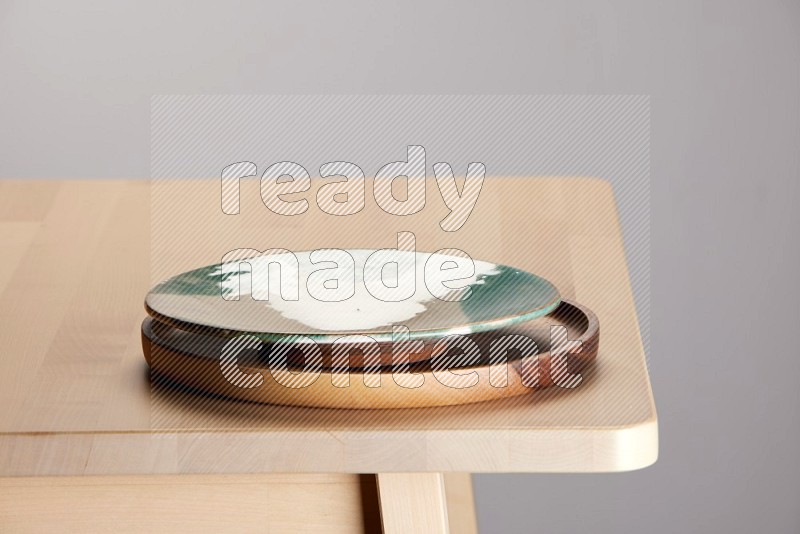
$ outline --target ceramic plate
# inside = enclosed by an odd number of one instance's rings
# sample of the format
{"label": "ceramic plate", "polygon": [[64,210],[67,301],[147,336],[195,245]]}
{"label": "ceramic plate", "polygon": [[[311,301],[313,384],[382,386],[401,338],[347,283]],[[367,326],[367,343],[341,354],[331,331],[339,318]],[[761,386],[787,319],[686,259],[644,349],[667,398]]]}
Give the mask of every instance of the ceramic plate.
{"label": "ceramic plate", "polygon": [[422,252],[326,249],[318,251],[264,255],[233,262],[212,265],[178,275],[154,287],[145,298],[148,313],[164,322],[186,329],[229,335],[241,333],[253,334],[266,341],[275,341],[286,336],[305,336],[317,342],[329,342],[347,334],[364,334],[378,341],[391,341],[393,325],[408,327],[412,339],[481,332],[508,326],[548,314],[560,304],[560,293],[550,282],[538,276],[512,267],[460,257]]}

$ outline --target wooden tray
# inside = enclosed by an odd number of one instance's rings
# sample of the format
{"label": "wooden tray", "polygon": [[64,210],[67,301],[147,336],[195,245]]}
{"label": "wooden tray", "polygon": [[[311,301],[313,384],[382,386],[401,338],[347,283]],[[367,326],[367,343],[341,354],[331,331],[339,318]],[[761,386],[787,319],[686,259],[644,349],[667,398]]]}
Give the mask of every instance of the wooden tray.
{"label": "wooden tray", "polygon": [[[253,378],[245,384],[253,387],[239,387],[225,379],[220,364],[220,353],[229,339],[183,331],[148,318],[142,324],[143,353],[153,372],[183,386],[209,393],[247,401],[296,406],[355,409],[432,407],[479,402],[525,394],[553,384],[550,374],[550,326],[566,326],[570,340],[580,341],[580,348],[567,354],[568,371],[575,374],[596,357],[599,339],[599,322],[592,312],[579,304],[563,301],[559,307],[549,315],[505,329],[466,336],[474,340],[481,350],[481,363],[475,366],[451,368],[451,372],[433,369],[430,362],[419,362],[402,371],[393,372],[389,366],[371,371],[351,367],[349,374],[334,372],[330,369],[307,370],[292,364],[271,374],[268,362],[262,353],[254,353],[248,358],[239,357],[238,369]],[[538,382],[535,376],[536,367],[531,359],[524,364],[519,351],[510,351],[507,367],[490,367],[488,345],[493,340],[509,334],[523,335],[535,341],[538,348]],[[382,356],[388,347],[383,345]]]}

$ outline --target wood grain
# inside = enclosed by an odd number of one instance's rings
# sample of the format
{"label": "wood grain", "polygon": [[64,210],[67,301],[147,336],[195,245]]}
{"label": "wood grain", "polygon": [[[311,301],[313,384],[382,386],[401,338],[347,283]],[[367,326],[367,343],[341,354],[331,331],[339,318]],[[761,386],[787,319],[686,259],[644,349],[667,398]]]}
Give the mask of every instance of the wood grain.
{"label": "wood grain", "polygon": [[[2,181],[0,223],[17,234],[0,233],[5,263],[0,284],[0,476],[308,472],[370,473],[387,472],[569,472],[630,470],[650,465],[657,457],[657,422],[611,187],[603,180],[572,178],[488,178],[471,218],[459,232],[443,233],[437,224],[448,212],[433,189],[427,208],[410,217],[392,217],[369,205],[352,220],[312,211],[290,219],[269,213],[258,198],[258,183],[242,183],[242,214],[226,219],[219,209],[219,185],[217,180],[175,181],[169,185],[144,181]],[[596,366],[576,390],[553,388],[520,397],[465,406],[385,411],[318,410],[253,404],[186,394],[151,381],[142,353],[139,328],[145,314],[141,301],[154,282],[196,266],[218,262],[229,249],[241,247],[305,250],[321,247],[390,247],[398,230],[414,231],[419,251],[456,247],[479,259],[489,259],[537,273],[556,284],[563,296],[596,312],[603,330]],[[160,213],[164,194],[172,195],[169,218]]]}
{"label": "wood grain", "polygon": [[445,473],[444,477],[445,493],[450,531],[455,534],[478,534],[478,529],[472,478],[469,473]]}
{"label": "wood grain", "polygon": [[131,533],[154,532],[187,533],[315,533],[319,532],[350,534],[380,532],[379,510],[364,508],[362,477],[355,475],[269,475],[256,475],[97,477],[0,478],[0,531],[10,534],[42,532],[79,533]]}
{"label": "wood grain", "polygon": [[377,475],[381,518],[384,534],[403,534],[412,532],[422,534],[446,534],[450,532],[443,474],[437,473],[388,473]]}

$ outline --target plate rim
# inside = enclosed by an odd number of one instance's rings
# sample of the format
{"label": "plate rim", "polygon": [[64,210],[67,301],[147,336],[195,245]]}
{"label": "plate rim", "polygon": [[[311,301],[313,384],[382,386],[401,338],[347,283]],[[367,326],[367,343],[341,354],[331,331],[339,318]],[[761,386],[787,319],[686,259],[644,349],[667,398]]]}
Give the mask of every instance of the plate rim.
{"label": "plate rim", "polygon": [[[144,300],[144,308],[148,315],[161,322],[182,330],[226,337],[252,336],[264,342],[271,343],[286,341],[302,344],[312,341],[316,343],[332,343],[341,337],[357,335],[367,335],[378,342],[390,342],[393,338],[393,331],[369,331],[347,330],[335,332],[311,332],[303,333],[255,331],[222,327],[178,319],[162,313],[152,308],[148,300],[154,288],[163,283],[193,271],[207,268],[217,264],[209,264],[168,278],[152,287],[147,293]],[[409,329],[409,340],[420,340],[452,335],[459,335],[488,332],[545,316],[556,310],[563,300],[560,291],[556,285],[546,278],[526,270],[508,265],[471,258],[475,261],[480,261],[524,273],[544,282],[554,289],[555,296],[541,307],[521,315],[506,315],[487,321],[466,323],[450,327],[415,330]],[[377,251],[385,249],[347,248],[342,250]],[[439,251],[431,252],[414,250],[414,254],[434,254]],[[312,249],[311,250],[293,251],[293,254],[314,252]]]}

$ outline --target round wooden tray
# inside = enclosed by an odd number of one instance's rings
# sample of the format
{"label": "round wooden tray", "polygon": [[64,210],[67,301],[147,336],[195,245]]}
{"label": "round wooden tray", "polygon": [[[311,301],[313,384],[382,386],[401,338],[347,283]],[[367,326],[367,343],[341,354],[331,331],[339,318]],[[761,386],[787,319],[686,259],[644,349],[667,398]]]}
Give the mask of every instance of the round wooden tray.
{"label": "round wooden tray", "polygon": [[[270,369],[267,344],[260,351],[242,352],[238,359],[236,385],[225,377],[221,363],[222,349],[231,339],[184,331],[148,318],[142,324],[142,339],[144,355],[153,372],[178,384],[204,392],[247,401],[296,406],[353,409],[413,408],[464,404],[522,395],[553,384],[551,373],[550,335],[552,326],[566,326],[569,340],[581,343],[567,354],[568,373],[577,373],[596,357],[599,340],[599,324],[596,316],[584,306],[563,300],[559,307],[548,315],[504,329],[463,336],[472,340],[480,350],[480,364],[466,367],[434,368],[431,361],[416,362],[403,370],[385,366],[368,370],[351,365],[349,373],[330,370],[330,345],[319,344],[325,366],[307,370],[291,357],[287,365]],[[489,344],[507,335],[523,336],[537,343],[539,358],[523,358],[522,350],[509,350],[507,365],[489,365]],[[391,344],[381,344],[381,362],[391,361]],[[458,348],[441,354],[441,362],[447,361],[455,353],[458,360]]]}

